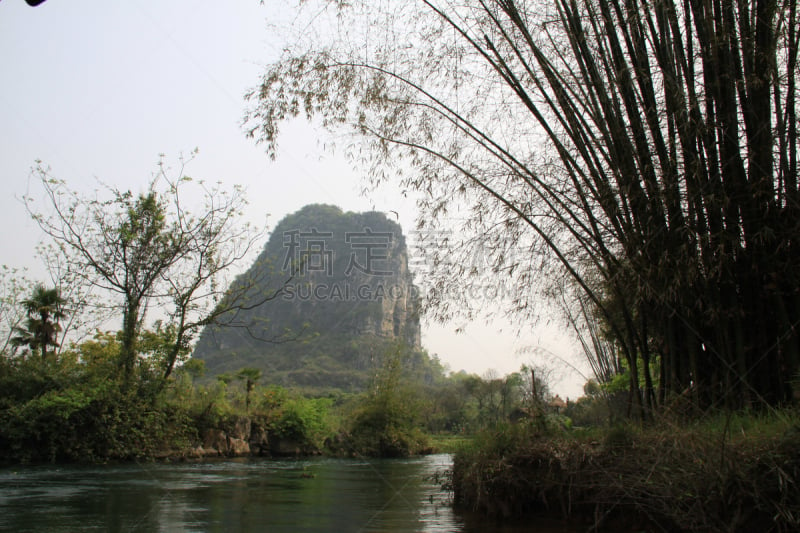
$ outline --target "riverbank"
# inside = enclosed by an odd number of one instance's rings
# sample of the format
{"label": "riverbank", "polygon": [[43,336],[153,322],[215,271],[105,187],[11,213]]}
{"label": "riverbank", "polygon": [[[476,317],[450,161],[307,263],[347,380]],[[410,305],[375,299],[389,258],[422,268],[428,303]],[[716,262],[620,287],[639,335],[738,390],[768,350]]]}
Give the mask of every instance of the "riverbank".
{"label": "riverbank", "polygon": [[[341,429],[334,433],[328,426],[323,434],[315,430],[314,413],[276,412],[203,416],[174,406],[148,410],[120,401],[112,404],[103,401],[104,410],[91,416],[0,418],[0,466],[48,464],[91,464],[141,462],[176,462],[209,459],[258,457],[265,458],[306,458],[316,456],[341,457],[407,457],[438,453],[443,447],[428,444],[428,436],[418,430],[407,434],[395,428],[390,432],[375,428],[354,433]],[[440,435],[436,443],[444,443],[455,440]],[[307,411],[313,400],[303,403]]]}
{"label": "riverbank", "polygon": [[116,359],[120,348],[116,335],[98,334],[97,340],[87,341],[49,361],[33,357],[0,357],[0,464],[97,463],[191,458],[260,456],[264,457],[307,456],[324,452],[339,456],[403,457],[431,450],[426,437],[431,430],[441,431],[441,418],[432,417],[432,402],[439,385],[426,388],[406,375],[398,354],[392,355],[395,364],[377,370],[375,384],[362,391],[323,389],[312,391],[258,385],[260,370],[245,367],[235,376],[218,376],[214,382],[196,383],[203,372],[202,362],[189,360],[166,379],[153,359],[144,360],[134,377],[121,377]]}
{"label": "riverbank", "polygon": [[664,422],[648,429],[625,425],[606,431],[543,431],[531,424],[510,425],[476,439],[475,443],[456,454],[452,480],[456,504],[487,514],[508,517],[528,515],[555,515],[602,528],[632,527],[670,531],[794,531],[800,528],[800,430],[798,412],[790,411],[764,416],[725,415],[713,420],[681,424]]}

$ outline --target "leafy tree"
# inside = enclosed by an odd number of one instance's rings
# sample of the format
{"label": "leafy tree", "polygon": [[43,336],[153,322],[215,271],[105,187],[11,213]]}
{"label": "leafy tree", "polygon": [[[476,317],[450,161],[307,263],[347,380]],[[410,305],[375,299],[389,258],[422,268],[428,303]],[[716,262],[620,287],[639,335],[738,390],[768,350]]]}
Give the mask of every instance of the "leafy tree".
{"label": "leafy tree", "polygon": [[394,350],[385,354],[382,366],[378,371],[369,389],[361,398],[357,408],[350,420],[348,451],[371,456],[391,457],[404,456],[416,453],[425,446],[425,440],[420,430],[422,403],[419,391],[413,384],[404,379],[402,358],[405,354],[402,346],[396,346]]}
{"label": "leafy tree", "polygon": [[[328,40],[310,46],[302,38],[268,69],[251,96],[248,129],[274,156],[281,121],[302,114],[337,132],[355,133],[354,150],[376,182],[403,171],[402,188],[420,193],[421,228],[446,228],[448,208],[470,212],[449,243],[432,250],[433,287],[448,289],[475,275],[498,277],[513,285],[507,309],[524,320],[536,314],[537,297],[555,284],[568,287],[568,299],[582,298],[627,367],[631,405],[642,418],[669,396],[689,391],[698,407],[776,404],[791,400],[791,380],[800,367],[798,284],[800,213],[798,198],[798,18],[795,0],[729,3],[667,0],[653,4],[610,0],[560,0],[554,3],[519,0],[409,0],[383,4],[322,0],[299,2],[298,27]],[[442,315],[479,308],[481,304],[440,290],[427,303]],[[467,255],[482,245],[485,265],[475,265]]]}
{"label": "leafy tree", "polygon": [[17,328],[26,320],[26,311],[20,303],[25,299],[25,295],[31,293],[33,285],[25,276],[23,270],[15,269],[2,264],[0,268],[0,353],[7,356],[11,348],[15,348],[11,339],[17,335]]}
{"label": "leafy tree", "polygon": [[184,363],[181,368],[182,370],[194,379],[201,378],[205,375],[206,370],[204,361],[197,359],[190,359]]}
{"label": "leafy tree", "polygon": [[24,327],[18,326],[13,328],[18,334],[10,339],[12,346],[28,346],[32,352],[40,350],[42,361],[47,361],[47,348],[51,346],[55,349],[59,346],[57,335],[60,330],[59,321],[65,317],[63,309],[66,302],[61,297],[58,288],[47,289],[43,285],[39,284],[34,287],[32,295],[21,302],[28,316]]}
{"label": "leafy tree", "polygon": [[[38,224],[55,242],[70,272],[106,296],[121,313],[120,373],[127,381],[131,378],[138,359],[140,336],[148,308],[156,306],[168,317],[163,322],[162,333],[168,333],[169,343],[162,351],[162,375],[168,378],[182,355],[186,354],[197,331],[239,305],[241,297],[255,280],[240,279],[226,290],[225,274],[230,267],[246,257],[264,232],[238,220],[246,203],[242,190],[235,187],[232,194],[184,175],[184,160],[176,178],[171,178],[169,169],[161,161],[145,192],[138,194],[105,186],[105,198],[81,195],[69,189],[65,182],[52,178],[48,170],[40,164],[35,171],[52,211],[46,214],[34,210],[32,197],[26,198],[29,211]],[[189,211],[185,197],[198,192],[203,203],[198,215]],[[272,298],[276,294],[267,294],[247,305],[257,306]]]}
{"label": "leafy tree", "polygon": [[269,424],[271,434],[279,438],[288,439],[308,450],[318,450],[322,448],[325,440],[330,434],[332,429],[330,411],[333,401],[329,398],[309,398],[290,393],[279,387],[275,387],[268,390],[270,398],[266,406],[271,408],[268,416],[271,420]]}

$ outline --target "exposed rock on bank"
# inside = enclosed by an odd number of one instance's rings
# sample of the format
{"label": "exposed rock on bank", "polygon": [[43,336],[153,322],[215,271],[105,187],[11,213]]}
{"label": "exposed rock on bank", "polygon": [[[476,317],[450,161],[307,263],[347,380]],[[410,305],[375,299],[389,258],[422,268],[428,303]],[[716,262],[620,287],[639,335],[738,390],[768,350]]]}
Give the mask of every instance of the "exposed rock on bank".
{"label": "exposed rock on bank", "polygon": [[199,442],[184,455],[191,458],[236,457],[258,456],[281,457],[292,456],[313,455],[320,452],[312,445],[279,435],[271,431],[263,423],[242,417],[224,424],[224,428],[209,428],[201,431]]}

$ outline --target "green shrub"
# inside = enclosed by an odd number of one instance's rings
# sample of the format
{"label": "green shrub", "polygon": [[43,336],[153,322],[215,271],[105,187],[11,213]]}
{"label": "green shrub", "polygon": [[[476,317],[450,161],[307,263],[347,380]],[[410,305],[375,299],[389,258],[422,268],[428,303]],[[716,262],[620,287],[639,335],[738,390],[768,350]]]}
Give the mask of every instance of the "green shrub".
{"label": "green shrub", "polygon": [[[17,368],[18,386],[5,394],[3,407],[0,411],[0,452],[6,460],[28,462],[56,461],[91,462],[140,457],[150,457],[187,447],[196,433],[187,409],[166,399],[165,395],[154,395],[155,385],[124,387],[121,383],[74,363],[64,364],[54,362],[36,369],[32,363],[20,363]],[[38,394],[32,384],[42,385]]]}
{"label": "green shrub", "polygon": [[271,415],[270,429],[276,436],[288,439],[320,449],[324,441],[332,431],[330,412],[332,400],[325,398],[307,398],[298,397],[285,399]]}

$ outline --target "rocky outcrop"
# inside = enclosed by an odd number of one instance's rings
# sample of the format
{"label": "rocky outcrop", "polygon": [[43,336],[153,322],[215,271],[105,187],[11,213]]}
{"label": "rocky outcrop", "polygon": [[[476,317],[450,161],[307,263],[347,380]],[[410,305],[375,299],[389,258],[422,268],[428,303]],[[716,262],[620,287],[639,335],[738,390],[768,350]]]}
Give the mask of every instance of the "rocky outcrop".
{"label": "rocky outcrop", "polygon": [[[381,354],[397,343],[411,350],[420,351],[419,294],[413,282],[405,239],[401,227],[379,212],[346,213],[334,206],[310,205],[283,219],[274,229],[263,251],[251,268],[233,283],[230,293],[246,293],[239,301],[244,309],[222,316],[222,325],[209,326],[202,333],[193,356],[205,361],[208,375],[236,371],[246,365],[264,370],[262,383],[353,389],[360,388],[380,363]],[[364,372],[363,380],[352,372]]]}
{"label": "rocky outcrop", "polygon": [[201,436],[201,441],[192,451],[190,455],[197,457],[231,457],[257,455],[270,455],[270,442],[267,430],[259,424],[252,421],[248,418],[238,418],[228,425],[227,429],[215,428],[206,429]]}
{"label": "rocky outcrop", "polygon": [[271,433],[263,425],[243,416],[225,424],[225,428],[210,428],[203,431],[200,441],[189,453],[189,457],[198,458],[261,456],[304,456],[317,454],[318,450],[306,443]]}

